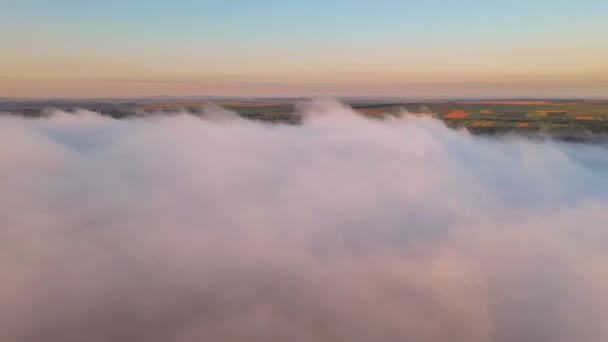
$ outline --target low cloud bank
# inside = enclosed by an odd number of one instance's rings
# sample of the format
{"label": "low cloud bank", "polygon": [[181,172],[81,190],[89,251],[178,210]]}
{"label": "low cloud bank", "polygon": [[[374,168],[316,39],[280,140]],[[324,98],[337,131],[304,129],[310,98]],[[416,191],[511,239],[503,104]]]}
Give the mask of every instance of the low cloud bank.
{"label": "low cloud bank", "polygon": [[245,121],[216,109],[200,118],[188,114],[117,120],[82,111],[73,115],[55,110],[49,118],[33,120],[0,115],[0,341],[177,341],[497,341],[598,342],[608,340],[608,151],[605,146],[473,137],[466,132],[450,130],[437,120],[408,116],[381,121],[365,119],[337,102],[324,101],[304,104],[305,122],[297,127]]}

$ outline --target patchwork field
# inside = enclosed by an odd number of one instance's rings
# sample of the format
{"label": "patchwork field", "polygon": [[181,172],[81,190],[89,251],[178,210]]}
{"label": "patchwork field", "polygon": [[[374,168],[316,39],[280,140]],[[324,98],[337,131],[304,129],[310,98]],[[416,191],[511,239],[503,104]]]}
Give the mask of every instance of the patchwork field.
{"label": "patchwork field", "polygon": [[[358,114],[379,118],[385,115],[400,115],[407,113],[418,115],[432,116],[445,122],[451,128],[465,128],[473,133],[483,134],[518,133],[532,133],[536,132],[564,134],[569,135],[589,132],[596,133],[608,133],[608,101],[538,100],[486,100],[482,101],[439,101],[417,102],[387,102],[377,101],[348,103]],[[216,102],[219,106],[236,112],[249,119],[280,123],[299,123],[295,101],[265,99],[265,100],[230,101]],[[141,109],[149,111],[179,109],[196,110],[201,108],[205,103],[161,103],[147,105]]]}
{"label": "patchwork field", "polygon": [[[568,139],[591,133],[597,133],[608,134],[608,102],[604,101],[542,100],[519,100],[509,101],[501,100],[499,101],[443,101],[390,103],[386,102],[352,102],[348,103],[357,113],[376,118],[386,115],[398,116],[407,113],[418,115],[432,116],[445,122],[449,127],[458,128],[465,128],[474,134],[506,134],[510,133],[525,134],[545,133]],[[293,123],[298,121],[295,106],[291,104],[271,104],[267,102],[258,106],[241,106],[236,103],[232,103],[223,107],[236,111],[245,117],[267,121]]]}
{"label": "patchwork field", "polygon": [[[507,134],[511,133],[524,134],[547,133],[562,137],[567,137],[599,133],[608,136],[608,101],[591,100],[517,100],[449,101],[405,101],[401,102],[377,100],[344,101],[359,114],[380,119],[386,115],[399,116],[405,113],[421,116],[431,116],[443,121],[450,127],[460,129],[464,128],[475,134]],[[122,118],[143,113],[168,113],[186,110],[195,113],[202,113],[210,103],[235,112],[244,118],[275,123],[296,124],[301,121],[296,105],[305,99],[251,99],[243,100],[234,99],[218,100],[210,99],[194,101],[175,100],[171,101],[139,101],[135,99],[118,102],[103,101],[85,102],[63,101],[0,102],[0,111],[13,114],[33,117],[44,115],[44,108],[57,108],[69,111],[79,108],[83,108],[117,118]]]}

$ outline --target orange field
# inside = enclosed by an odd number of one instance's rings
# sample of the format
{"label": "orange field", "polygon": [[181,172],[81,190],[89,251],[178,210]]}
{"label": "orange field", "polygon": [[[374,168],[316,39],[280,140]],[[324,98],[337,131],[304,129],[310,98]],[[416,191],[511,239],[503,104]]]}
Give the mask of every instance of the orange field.
{"label": "orange field", "polygon": [[463,110],[453,110],[443,117],[445,119],[462,119],[467,117],[471,114],[469,113],[467,113]]}
{"label": "orange field", "polygon": [[596,117],[592,116],[575,116],[576,120],[591,121],[599,120]]}
{"label": "orange field", "polygon": [[529,123],[527,122],[522,122],[518,124],[518,128],[524,128],[529,127]]}
{"label": "orange field", "polygon": [[475,121],[474,120],[470,126],[471,127],[490,127],[494,126],[495,122],[491,121],[479,120]]}
{"label": "orange field", "polygon": [[526,100],[528,101],[459,101],[456,103],[467,104],[481,104],[502,105],[541,105],[550,104],[550,102],[544,101],[530,100]]}
{"label": "orange field", "polygon": [[483,109],[485,110],[481,110],[481,113],[486,114],[491,114],[494,112],[491,110]]}

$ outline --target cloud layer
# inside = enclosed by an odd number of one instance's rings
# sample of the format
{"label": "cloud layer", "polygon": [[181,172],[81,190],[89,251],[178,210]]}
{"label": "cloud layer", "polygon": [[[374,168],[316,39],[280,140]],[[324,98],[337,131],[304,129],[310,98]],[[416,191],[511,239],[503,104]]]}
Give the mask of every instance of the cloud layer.
{"label": "cloud layer", "polygon": [[363,118],[340,104],[327,101],[302,105],[307,119],[298,127],[248,122],[216,109],[201,118],[186,114],[119,120],[101,117],[85,111],[72,114],[56,111],[48,118],[34,120],[0,115],[0,340],[5,341],[340,341],[547,341],[607,341],[608,289],[608,151],[605,146],[473,137],[466,132],[450,130],[437,120],[411,116],[381,121]]}

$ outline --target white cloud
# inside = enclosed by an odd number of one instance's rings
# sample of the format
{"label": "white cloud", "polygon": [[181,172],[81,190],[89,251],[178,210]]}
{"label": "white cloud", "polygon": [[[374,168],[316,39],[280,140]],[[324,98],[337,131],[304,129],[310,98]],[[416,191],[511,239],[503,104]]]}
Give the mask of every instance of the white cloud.
{"label": "white cloud", "polygon": [[464,131],[452,131],[431,118],[407,117],[382,121],[365,119],[340,104],[324,101],[301,106],[308,113],[302,126],[260,124],[232,117],[218,121],[219,110],[209,119],[185,115],[116,120],[82,112],[76,115],[56,112],[50,118],[34,120],[0,116],[0,296],[0,340],[5,341],[295,341],[605,341],[608,335],[604,317],[608,314],[608,230],[608,153],[604,146],[473,137]]}

